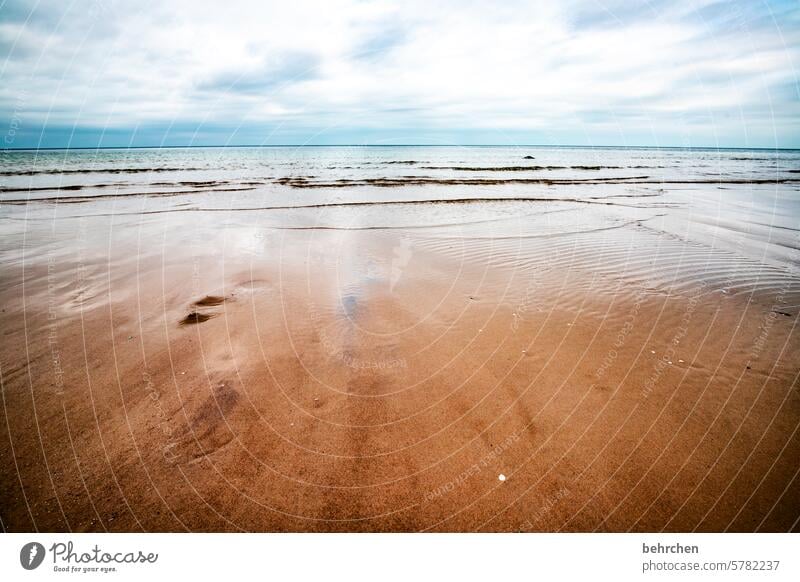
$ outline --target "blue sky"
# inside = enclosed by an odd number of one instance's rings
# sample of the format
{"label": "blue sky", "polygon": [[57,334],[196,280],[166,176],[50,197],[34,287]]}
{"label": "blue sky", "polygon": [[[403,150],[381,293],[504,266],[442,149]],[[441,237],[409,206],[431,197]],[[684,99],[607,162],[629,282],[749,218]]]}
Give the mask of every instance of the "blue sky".
{"label": "blue sky", "polygon": [[800,147],[800,1],[680,1],[665,2],[569,1],[446,2],[333,0],[326,2],[155,1],[0,0],[0,130],[4,147],[53,147],[318,144],[547,144],[759,147]]}

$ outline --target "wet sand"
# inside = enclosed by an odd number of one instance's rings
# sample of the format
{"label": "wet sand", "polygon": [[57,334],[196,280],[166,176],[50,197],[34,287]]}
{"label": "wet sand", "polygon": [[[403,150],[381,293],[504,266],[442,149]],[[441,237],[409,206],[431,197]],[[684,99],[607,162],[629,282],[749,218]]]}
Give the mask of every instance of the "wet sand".
{"label": "wet sand", "polygon": [[[0,518],[9,531],[797,531],[800,503],[798,280],[793,253],[782,269],[655,229],[652,219],[637,217],[567,235],[543,225],[521,235],[501,222],[465,232],[457,228],[367,228],[362,223],[264,226],[260,212],[190,212],[150,215],[112,207],[93,216],[26,223],[9,237],[0,268],[2,406],[5,426],[0,433]],[[545,201],[536,212],[558,216],[565,202]],[[589,214],[601,207],[580,204]]]}

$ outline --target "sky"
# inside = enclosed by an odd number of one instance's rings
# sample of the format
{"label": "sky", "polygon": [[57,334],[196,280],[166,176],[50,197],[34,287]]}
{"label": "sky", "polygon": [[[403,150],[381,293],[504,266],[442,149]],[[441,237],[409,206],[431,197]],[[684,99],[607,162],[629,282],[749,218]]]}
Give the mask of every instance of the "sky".
{"label": "sky", "polygon": [[690,0],[621,2],[616,0],[508,1],[382,1],[342,0],[240,1],[0,0],[0,134],[3,148],[246,145],[412,144],[617,145],[693,147],[800,147],[800,3],[796,0]]}

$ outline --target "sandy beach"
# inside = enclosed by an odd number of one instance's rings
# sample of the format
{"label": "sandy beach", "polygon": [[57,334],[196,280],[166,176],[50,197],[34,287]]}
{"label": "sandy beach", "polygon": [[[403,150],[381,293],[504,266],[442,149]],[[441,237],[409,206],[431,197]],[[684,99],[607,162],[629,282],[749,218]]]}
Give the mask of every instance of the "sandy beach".
{"label": "sandy beach", "polygon": [[[6,531],[798,531],[800,423],[797,243],[797,213],[781,228],[768,221],[769,235],[728,229],[724,212],[704,213],[698,201],[736,188],[759,189],[795,205],[796,184],[779,182],[717,185],[672,185],[649,169],[629,168],[625,176],[648,175],[651,182],[530,183],[350,183],[332,186],[329,179],[276,175],[268,194],[239,185],[175,186],[176,195],[153,173],[142,196],[120,196],[141,186],[86,187],[98,200],[27,201],[31,198],[87,195],[43,183],[43,191],[6,192],[0,208],[5,233],[0,266],[0,365],[4,427],[0,434],[0,516]],[[255,197],[281,194],[285,202],[254,202]],[[454,180],[475,168],[441,170]],[[18,171],[5,184],[31,179]],[[377,207],[351,205],[362,200],[381,201]],[[263,206],[308,206],[286,211]]]}

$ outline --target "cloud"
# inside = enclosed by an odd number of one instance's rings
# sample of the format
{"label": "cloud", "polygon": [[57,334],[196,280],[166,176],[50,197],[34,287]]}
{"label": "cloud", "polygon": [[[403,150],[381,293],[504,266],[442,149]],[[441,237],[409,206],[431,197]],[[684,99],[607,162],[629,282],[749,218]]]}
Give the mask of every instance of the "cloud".
{"label": "cloud", "polygon": [[454,140],[465,143],[639,143],[662,145],[800,146],[800,95],[796,76],[800,51],[800,8],[796,2],[725,2],[693,0],[632,4],[616,0],[475,2],[373,1],[352,0],[276,2],[106,2],[66,3],[54,0],[0,1],[0,132],[14,120],[18,126],[15,145],[140,145],[199,140],[205,143],[318,142]]}
{"label": "cloud", "polygon": [[287,52],[273,55],[269,57],[257,68],[238,71],[227,68],[207,80],[201,81],[197,86],[198,90],[230,92],[250,94],[263,94],[273,92],[289,85],[311,79],[318,78],[321,59],[318,55],[302,52]]}

